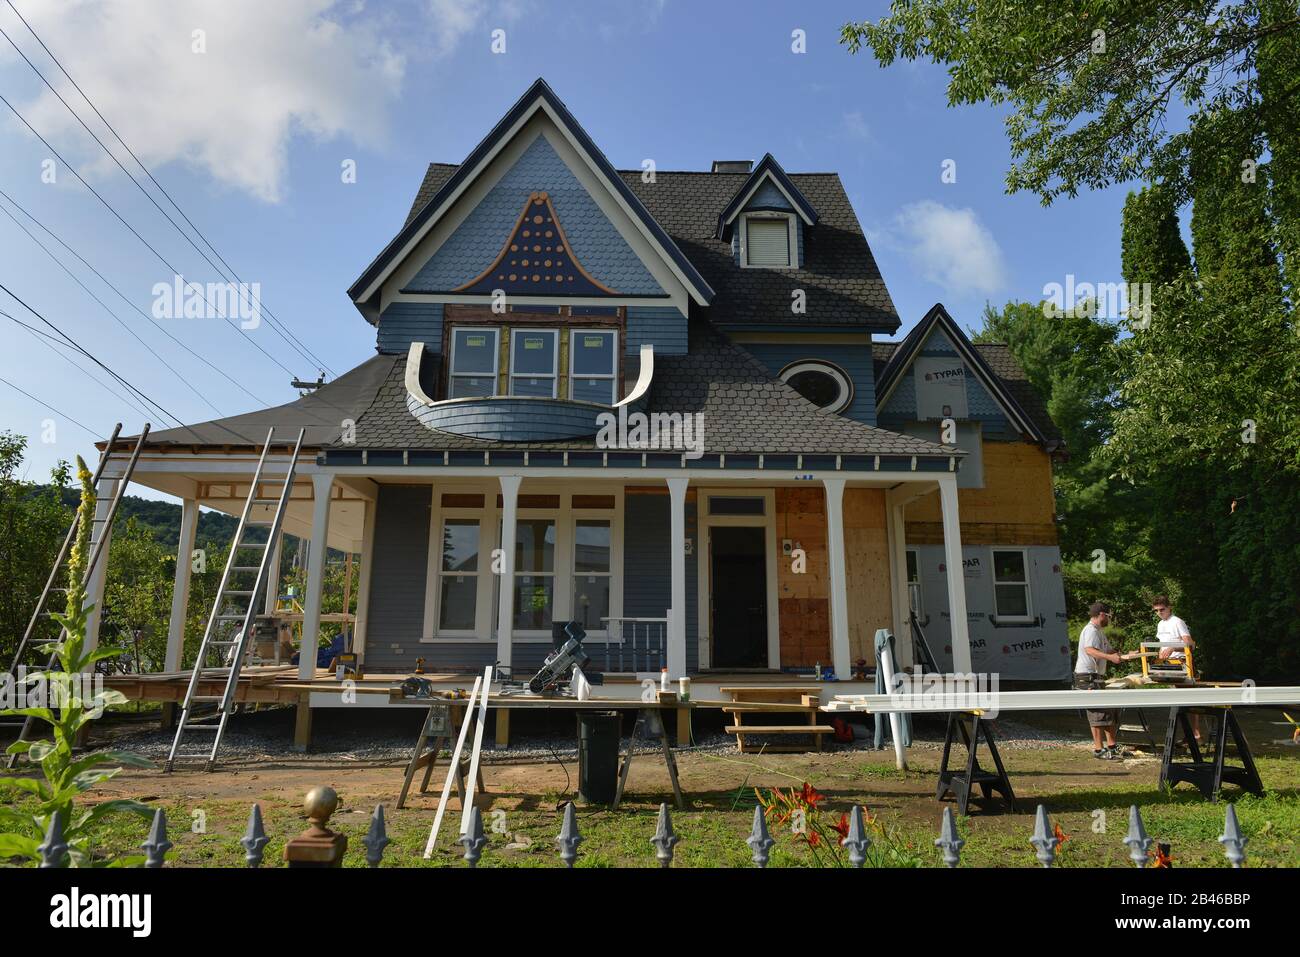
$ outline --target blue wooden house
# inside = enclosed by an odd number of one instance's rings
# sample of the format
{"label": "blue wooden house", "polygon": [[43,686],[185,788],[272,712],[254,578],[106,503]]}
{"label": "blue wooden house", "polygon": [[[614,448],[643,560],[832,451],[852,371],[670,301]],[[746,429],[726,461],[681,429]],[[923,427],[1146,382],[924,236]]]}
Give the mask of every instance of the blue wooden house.
{"label": "blue wooden house", "polygon": [[[901,321],[837,174],[787,173],[776,159],[716,161],[708,171],[616,170],[544,80],[537,80],[460,164],[431,164],[402,226],[348,290],[362,320],[374,326],[376,352],[347,373],[289,405],[154,434],[134,479],[185,500],[184,555],[200,505],[238,513],[269,426],[281,443],[307,428],[285,531],[361,556],[362,570],[353,641],[368,674],[408,674],[422,658],[427,672],[459,676],[492,665],[526,678],[551,648],[553,622],[580,621],[596,667],[615,673],[689,675],[707,687],[744,673],[751,683],[822,668],[851,683],[858,660],[873,664],[872,638],[879,627],[907,636],[908,611],[915,608],[941,664],[1023,678],[1062,678],[1070,670],[1050,476],[1060,437],[1005,346],[975,346],[939,305],[902,342],[890,342]],[[312,550],[302,628],[309,646],[319,635],[325,548]],[[178,668],[189,562],[181,561],[169,665]]]}

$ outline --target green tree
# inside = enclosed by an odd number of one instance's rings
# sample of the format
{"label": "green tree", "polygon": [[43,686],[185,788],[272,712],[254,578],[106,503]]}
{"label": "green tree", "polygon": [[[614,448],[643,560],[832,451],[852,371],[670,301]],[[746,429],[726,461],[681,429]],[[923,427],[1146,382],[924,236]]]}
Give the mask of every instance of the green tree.
{"label": "green tree", "polygon": [[163,670],[176,562],[175,554],[159,543],[151,531],[129,517],[126,522],[115,530],[109,553],[109,563],[105,593],[102,632],[124,648],[132,669],[145,672]]}

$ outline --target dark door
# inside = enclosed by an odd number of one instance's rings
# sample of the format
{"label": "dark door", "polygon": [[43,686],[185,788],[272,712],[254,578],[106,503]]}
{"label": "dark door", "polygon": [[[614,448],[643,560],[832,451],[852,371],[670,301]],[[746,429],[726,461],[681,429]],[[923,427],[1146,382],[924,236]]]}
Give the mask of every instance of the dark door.
{"label": "dark door", "polygon": [[711,662],[712,668],[764,668],[768,666],[767,643],[765,529],[758,527],[732,527],[720,526],[710,529],[710,544],[713,644]]}

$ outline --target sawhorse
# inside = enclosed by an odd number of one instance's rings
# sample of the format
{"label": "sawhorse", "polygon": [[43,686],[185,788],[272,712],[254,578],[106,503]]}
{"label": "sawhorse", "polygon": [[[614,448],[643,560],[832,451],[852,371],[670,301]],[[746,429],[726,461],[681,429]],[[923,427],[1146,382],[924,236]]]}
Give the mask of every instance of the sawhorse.
{"label": "sawhorse", "polygon": [[[419,791],[420,795],[427,793],[429,782],[441,750],[450,743],[452,729],[458,727],[463,718],[464,704],[445,699],[434,699],[430,704],[410,761],[407,766],[403,784],[396,808],[403,809],[415,775],[422,767],[425,771]],[[463,803],[466,795],[465,780],[469,756],[463,753],[457,768],[456,781],[459,796]],[[477,773],[477,787],[480,792],[486,791],[480,766]],[[437,711],[447,708],[447,721],[442,721]],[[426,752],[425,747],[430,737],[434,738],[433,747]]]}
{"label": "sawhorse", "polygon": [[664,762],[668,771],[677,807],[682,810],[686,807],[679,783],[677,766],[674,751],[669,743],[659,710],[644,708],[639,711],[626,754],[622,758],[612,810],[617,810],[621,802],[636,747],[644,735],[648,737],[652,730],[657,727],[662,748]]}
{"label": "sawhorse", "polygon": [[[949,713],[935,799],[942,800],[950,792],[956,798],[959,815],[966,816],[973,786],[978,786],[986,803],[995,791],[1002,795],[1012,812],[1018,812],[1015,797],[990,728],[979,710],[967,713]],[[950,770],[948,764],[956,730],[960,733],[968,752],[965,767],[961,770]],[[996,768],[996,772],[985,771],[978,762],[977,754],[981,733]],[[968,720],[972,726],[967,729]]]}
{"label": "sawhorse", "polygon": [[[1254,794],[1262,796],[1264,789],[1246,739],[1230,706],[1198,707],[1171,707],[1159,782],[1162,789],[1166,784],[1171,788],[1183,780],[1194,784],[1208,800],[1216,802],[1223,783],[1233,783]],[[1205,760],[1191,727],[1190,714],[1199,714],[1217,718],[1217,726],[1214,734],[1212,759]],[[1242,765],[1232,766],[1225,764],[1227,737],[1230,731]],[[1174,761],[1173,756],[1178,743],[1179,731],[1190,750],[1191,761]]]}

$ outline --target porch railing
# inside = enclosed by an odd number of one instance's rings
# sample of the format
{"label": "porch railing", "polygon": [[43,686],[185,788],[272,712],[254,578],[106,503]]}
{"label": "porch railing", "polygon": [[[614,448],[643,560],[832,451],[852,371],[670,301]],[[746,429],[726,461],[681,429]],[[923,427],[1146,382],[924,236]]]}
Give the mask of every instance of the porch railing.
{"label": "porch railing", "polygon": [[[605,640],[605,671],[657,672],[667,665],[666,650],[667,618],[627,617],[609,617],[600,619],[607,627],[607,636]],[[591,644],[599,643],[602,639],[588,639]]]}

